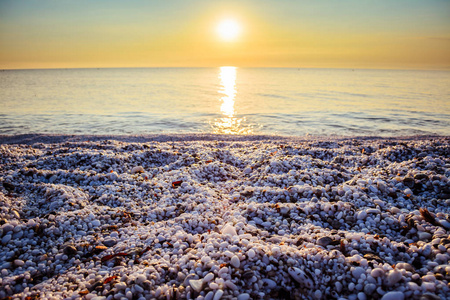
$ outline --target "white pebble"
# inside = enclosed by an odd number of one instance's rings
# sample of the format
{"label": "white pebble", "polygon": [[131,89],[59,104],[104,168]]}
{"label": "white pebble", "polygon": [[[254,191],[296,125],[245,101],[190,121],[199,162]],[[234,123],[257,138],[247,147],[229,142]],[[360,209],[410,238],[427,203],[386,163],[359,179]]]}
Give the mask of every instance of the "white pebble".
{"label": "white pebble", "polygon": [[307,287],[307,288],[311,288],[313,287],[313,283],[311,279],[309,279],[306,275],[301,269],[294,267],[290,267],[288,270],[289,276],[290,274],[293,278],[295,280],[299,283]]}
{"label": "white pebble", "polygon": [[247,255],[249,259],[253,259],[256,255],[255,251],[252,249],[250,249],[247,253]]}
{"label": "white pebble", "polygon": [[384,275],[384,270],[380,268],[376,268],[371,271],[371,276],[375,278],[378,277],[380,277]]}
{"label": "white pebble", "polygon": [[136,166],[132,168],[131,173],[134,174],[138,173],[142,173],[144,172],[144,168],[141,166]]}
{"label": "white pebble", "polygon": [[240,260],[239,260],[238,256],[235,255],[232,257],[230,262],[233,267],[238,268],[239,268],[240,264]]}
{"label": "white pebble", "polygon": [[203,280],[199,279],[200,280],[193,280],[193,279],[189,281],[190,286],[198,293],[200,293],[202,289],[203,284]]}
{"label": "white pebble", "polygon": [[387,277],[388,285],[391,286],[392,286],[399,282],[402,278],[402,273],[396,270],[393,270],[389,272]]}
{"label": "white pebble", "polygon": [[222,228],[221,233],[223,234],[227,234],[232,236],[236,236],[237,234],[236,230],[232,224],[228,223]]}

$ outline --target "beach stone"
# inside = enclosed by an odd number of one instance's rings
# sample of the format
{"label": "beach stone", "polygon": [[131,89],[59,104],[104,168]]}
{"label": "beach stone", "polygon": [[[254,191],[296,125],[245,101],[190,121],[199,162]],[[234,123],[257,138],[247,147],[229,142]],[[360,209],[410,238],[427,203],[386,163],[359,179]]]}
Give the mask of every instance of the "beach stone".
{"label": "beach stone", "polygon": [[207,283],[214,279],[214,273],[208,273],[203,279],[203,281]]}
{"label": "beach stone", "polygon": [[450,230],[450,222],[446,220],[440,220],[439,222],[441,226],[442,226],[448,230]]}
{"label": "beach stone", "polygon": [[364,220],[367,216],[367,212],[363,210],[364,211],[360,211],[357,216],[357,219],[360,220]]}
{"label": "beach stone", "polygon": [[232,225],[228,223],[222,228],[221,233],[223,234],[227,234],[232,236],[236,236],[237,234],[236,230],[233,225]]}
{"label": "beach stone", "polygon": [[414,178],[410,177],[405,177],[403,180],[403,184],[408,187],[411,188],[415,187],[414,186],[415,181]]}
{"label": "beach stone", "polygon": [[358,300],[366,300],[367,298],[366,294],[362,292],[359,292],[357,296]]}
{"label": "beach stone", "polygon": [[25,263],[23,260],[17,259],[15,260],[14,261],[14,265],[15,265],[19,267],[24,265]]}
{"label": "beach stone", "polygon": [[140,285],[136,284],[137,285],[134,285],[135,290],[139,293],[143,293],[144,291],[144,290]]}
{"label": "beach stone", "polygon": [[117,241],[115,239],[111,238],[109,239],[107,239],[102,242],[103,244],[104,245],[108,247],[112,247],[117,244]]}
{"label": "beach stone", "polygon": [[9,243],[12,238],[12,235],[10,234],[6,234],[8,235],[3,236],[2,240],[2,244],[5,245]]}
{"label": "beach stone", "polygon": [[212,291],[210,291],[205,295],[204,300],[213,300],[214,294],[214,292]]}
{"label": "beach stone", "polygon": [[132,168],[131,173],[133,174],[140,173],[144,173],[145,171],[143,167],[141,166],[136,166]]}
{"label": "beach stone", "polygon": [[72,256],[77,254],[77,250],[74,246],[70,245],[68,245],[64,248],[63,253],[69,256]]}
{"label": "beach stone", "polygon": [[432,238],[432,234],[431,234],[427,232],[424,232],[420,231],[417,233],[418,239],[422,241],[426,241]]}
{"label": "beach stone", "polygon": [[193,279],[189,281],[190,286],[198,293],[200,293],[202,289],[203,284],[203,280],[199,279],[197,280],[193,280]]}
{"label": "beach stone", "polygon": [[18,211],[14,210],[13,211],[14,218],[19,219],[20,219],[20,213],[19,215]]}
{"label": "beach stone", "polygon": [[92,220],[92,225],[95,227],[97,227],[101,225],[101,222],[98,220],[94,220],[93,222]]}
{"label": "beach stone", "polygon": [[221,298],[224,293],[224,291],[220,289],[219,289],[215,292],[213,300],[219,300]]}
{"label": "beach stone", "polygon": [[311,279],[307,277],[307,276],[304,271],[296,267],[291,267],[287,269],[290,276],[296,281],[302,285],[308,288],[312,288],[313,287],[313,283]]}
{"label": "beach stone", "polygon": [[387,282],[388,286],[392,286],[399,282],[402,278],[402,273],[396,270],[392,270],[388,273],[387,278]]}
{"label": "beach stone", "polygon": [[192,280],[196,280],[198,279],[198,275],[194,274],[190,274],[186,276],[183,283],[186,287],[187,286],[191,284],[189,282]]}
{"label": "beach stone", "polygon": [[19,232],[14,233],[12,237],[12,239],[16,239],[14,240],[18,239],[22,238],[22,237],[24,233],[23,231],[17,231]]}
{"label": "beach stone", "polygon": [[13,231],[14,227],[12,224],[8,223],[7,223],[3,225],[2,228],[4,233],[6,233],[12,231]]}
{"label": "beach stone", "polygon": [[422,282],[422,288],[424,288],[428,291],[435,291],[436,287],[435,283],[433,282]]}
{"label": "beach stone", "polygon": [[371,213],[374,214],[379,214],[382,212],[378,209],[374,208],[368,208],[366,211],[367,214]]}
{"label": "beach stone", "polygon": [[405,296],[403,292],[397,291],[392,291],[382,295],[384,296],[380,299],[383,300],[404,300]]}
{"label": "beach stone", "polygon": [[428,175],[427,175],[423,173],[417,173],[419,174],[415,174],[414,179],[419,180],[424,180],[424,179],[428,180]]}
{"label": "beach stone", "polygon": [[361,275],[365,273],[365,270],[361,267],[357,267],[352,270],[352,274],[354,278],[359,279]]}
{"label": "beach stone", "polygon": [[387,187],[386,187],[385,183],[384,183],[380,181],[377,182],[377,187],[380,191],[385,192],[387,191]]}
{"label": "beach stone", "polygon": [[250,295],[247,293],[244,293],[240,294],[237,298],[237,300],[248,300],[250,299]]}
{"label": "beach stone", "polygon": [[325,247],[332,243],[333,241],[330,237],[324,236],[326,237],[322,237],[317,240],[317,244],[321,246]]}
{"label": "beach stone", "polygon": [[136,283],[141,284],[148,279],[147,278],[145,275],[141,274],[137,276],[136,279]]}
{"label": "beach stone", "polygon": [[376,285],[372,283],[369,283],[364,286],[364,293],[369,296],[373,296],[372,295],[375,291],[377,287]]}
{"label": "beach stone", "polygon": [[127,288],[127,284],[124,282],[120,282],[115,284],[115,288],[117,288],[117,290],[123,290]]}
{"label": "beach stone", "polygon": [[253,249],[249,249],[251,250],[248,250],[247,255],[249,259],[253,259],[256,255],[255,251]]}
{"label": "beach stone", "polygon": [[371,271],[371,276],[375,278],[380,277],[384,275],[384,270],[380,268],[376,268]]}
{"label": "beach stone", "polygon": [[240,264],[240,260],[239,260],[238,256],[234,255],[231,259],[230,263],[233,267],[238,268],[239,268]]}
{"label": "beach stone", "polygon": [[367,261],[373,260],[378,261],[376,262],[382,263],[383,261],[380,257],[372,253],[368,253],[364,255],[363,258],[369,260]]}

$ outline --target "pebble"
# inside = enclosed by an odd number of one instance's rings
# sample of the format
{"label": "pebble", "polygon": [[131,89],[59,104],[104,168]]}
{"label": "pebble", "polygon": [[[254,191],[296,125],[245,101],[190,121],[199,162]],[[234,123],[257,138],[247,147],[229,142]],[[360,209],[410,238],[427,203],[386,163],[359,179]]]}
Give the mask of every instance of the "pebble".
{"label": "pebble", "polygon": [[215,292],[213,300],[219,300],[222,296],[224,294],[223,290],[220,289]]}
{"label": "pebble", "polygon": [[208,273],[203,279],[204,282],[207,283],[213,280],[214,278],[214,274],[212,273]]}
{"label": "pebble", "polygon": [[143,167],[141,166],[136,166],[132,168],[131,173],[133,174],[140,173],[144,173],[145,171]]}
{"label": "pebble", "polygon": [[428,240],[432,238],[432,235],[430,233],[426,232],[418,232],[417,235],[419,239],[419,240],[424,241]]}
{"label": "pebble", "polygon": [[250,249],[247,253],[249,259],[253,259],[256,255],[255,251],[252,249]]}
{"label": "pebble", "polygon": [[102,242],[104,246],[105,245],[107,247],[112,247],[117,244],[117,241],[114,239],[107,239]]}
{"label": "pebble", "polygon": [[365,211],[360,211],[357,215],[357,219],[360,220],[364,220],[367,216],[367,212]]}
{"label": "pebble", "polygon": [[8,235],[4,235],[1,241],[2,241],[3,246],[4,245],[8,244],[11,240],[12,239],[12,235],[10,234],[6,234]]}
{"label": "pebble", "polygon": [[247,293],[244,293],[240,294],[237,298],[237,300],[246,300],[250,299],[250,295]]}
{"label": "pebble", "polygon": [[12,224],[8,223],[7,223],[3,225],[2,224],[3,233],[7,233],[11,231],[13,231],[14,227]]}
{"label": "pebble", "polygon": [[23,260],[17,259],[15,260],[14,261],[14,265],[15,265],[19,267],[24,265],[25,263]]}
{"label": "pebble", "polygon": [[322,237],[318,239],[317,242],[318,245],[325,247],[332,243],[334,241],[329,237]]}
{"label": "pebble", "polygon": [[368,296],[372,296],[375,291],[377,287],[376,285],[372,283],[369,283],[364,286],[364,293]]}
{"label": "pebble", "polygon": [[401,272],[396,270],[393,270],[389,272],[387,276],[387,282],[388,286],[392,286],[399,282],[402,278],[402,274]]}
{"label": "pebble", "polygon": [[405,296],[403,293],[404,292],[396,291],[392,291],[382,295],[384,296],[380,299],[383,300],[404,300]]}
{"label": "pebble", "polygon": [[240,260],[239,260],[238,256],[234,255],[231,259],[230,263],[233,267],[238,268],[239,268],[240,264]]}
{"label": "pebble", "polygon": [[199,294],[202,289],[203,284],[203,280],[199,279],[197,280],[190,280],[189,283],[190,285],[193,289],[194,290]]}
{"label": "pebble", "polygon": [[306,276],[305,272],[298,268],[294,267],[290,267],[288,270],[289,275],[291,275],[293,279],[297,281],[300,284],[308,288],[312,288],[313,287],[313,283],[311,279]]}
{"label": "pebble", "polygon": [[69,256],[71,256],[77,254],[77,249],[72,245],[68,245],[64,247],[63,253]]}
{"label": "pebble", "polygon": [[236,229],[230,224],[226,224],[222,229],[221,231],[223,235],[224,234],[233,236],[237,235]]}
{"label": "pebble", "polygon": [[352,270],[352,274],[354,278],[359,279],[361,275],[365,273],[365,270],[361,267],[357,267]]}

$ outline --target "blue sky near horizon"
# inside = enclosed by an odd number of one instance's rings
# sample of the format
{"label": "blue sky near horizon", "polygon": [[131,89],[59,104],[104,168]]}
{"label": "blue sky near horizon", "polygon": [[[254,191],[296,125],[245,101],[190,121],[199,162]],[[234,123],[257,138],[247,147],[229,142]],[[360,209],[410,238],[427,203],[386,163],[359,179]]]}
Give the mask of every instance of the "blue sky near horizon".
{"label": "blue sky near horizon", "polygon": [[[0,68],[108,67],[197,66],[214,66],[229,65],[255,67],[336,67],[359,68],[405,68],[450,69],[450,1],[439,0],[423,1],[410,0],[394,1],[296,1],[290,0],[206,1],[202,0],[182,1],[112,1],[24,0],[20,1],[0,0]],[[217,35],[216,26],[223,19],[233,19],[239,24],[240,32],[234,40],[226,40]]]}

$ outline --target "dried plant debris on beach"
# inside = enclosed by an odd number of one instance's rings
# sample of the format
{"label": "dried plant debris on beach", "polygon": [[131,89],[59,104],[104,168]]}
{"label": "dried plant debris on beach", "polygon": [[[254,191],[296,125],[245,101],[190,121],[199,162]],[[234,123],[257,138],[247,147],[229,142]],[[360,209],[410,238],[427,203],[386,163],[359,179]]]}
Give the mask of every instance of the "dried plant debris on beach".
{"label": "dried plant debris on beach", "polygon": [[201,140],[130,142],[115,140],[0,145],[0,298],[108,299],[321,299],[444,299],[450,295],[450,183],[450,150],[448,137],[399,139],[314,139],[308,140],[272,139],[249,140],[229,138],[223,141]]}

